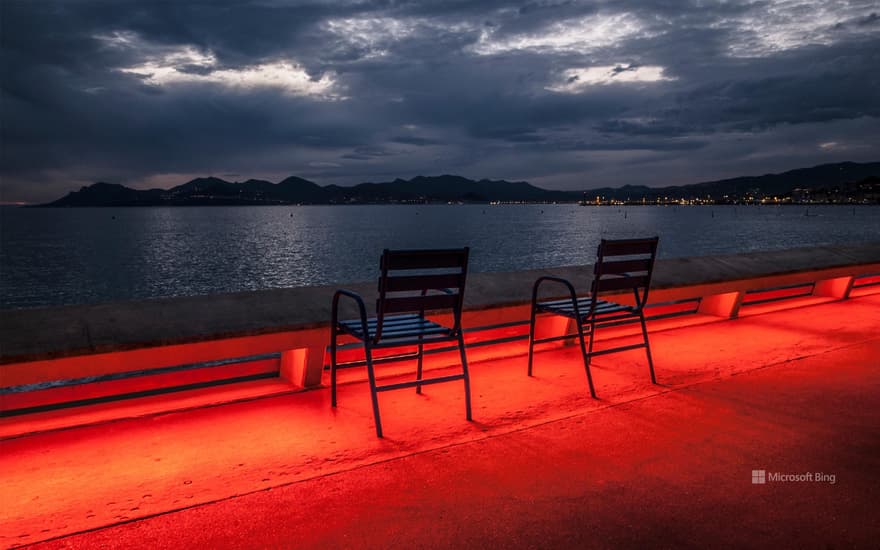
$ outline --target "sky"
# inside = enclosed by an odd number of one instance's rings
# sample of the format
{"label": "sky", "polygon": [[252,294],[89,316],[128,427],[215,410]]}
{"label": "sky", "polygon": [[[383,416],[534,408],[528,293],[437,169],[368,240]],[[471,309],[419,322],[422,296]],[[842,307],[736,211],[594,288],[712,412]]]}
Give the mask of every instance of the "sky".
{"label": "sky", "polygon": [[831,162],[880,160],[880,0],[692,0],[376,1],[0,0],[0,202],[44,202],[100,180],[136,188],[170,187],[209,174],[235,182],[255,178],[278,181],[293,174],[320,183],[345,185],[426,175],[455,174],[473,178],[524,180],[544,188],[575,190],[630,184],[661,186],[777,172]]}

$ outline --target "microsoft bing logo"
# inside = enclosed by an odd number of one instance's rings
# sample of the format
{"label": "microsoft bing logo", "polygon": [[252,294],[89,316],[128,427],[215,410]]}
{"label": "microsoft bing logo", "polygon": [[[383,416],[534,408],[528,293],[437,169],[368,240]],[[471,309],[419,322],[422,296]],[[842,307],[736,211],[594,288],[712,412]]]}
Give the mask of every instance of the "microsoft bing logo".
{"label": "microsoft bing logo", "polygon": [[787,473],[773,472],[766,472],[766,470],[751,470],[751,477],[752,485],[782,482],[824,482],[835,486],[837,479],[837,475],[821,472]]}

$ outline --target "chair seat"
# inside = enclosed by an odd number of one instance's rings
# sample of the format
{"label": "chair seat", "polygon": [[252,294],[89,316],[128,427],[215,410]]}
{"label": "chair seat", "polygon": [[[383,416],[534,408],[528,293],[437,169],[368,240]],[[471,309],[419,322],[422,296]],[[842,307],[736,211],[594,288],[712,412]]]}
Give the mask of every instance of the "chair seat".
{"label": "chair seat", "polygon": [[[394,345],[400,345],[401,340],[412,340],[416,341],[420,338],[428,340],[452,336],[452,330],[414,313],[408,314],[385,316],[383,320],[383,326],[381,334],[382,341],[392,340]],[[345,332],[360,340],[371,339],[375,336],[378,321],[377,317],[367,318],[367,325],[368,335],[364,336],[361,319],[356,319],[339,321],[339,327]]]}
{"label": "chair seat", "polygon": [[[556,300],[537,303],[537,311],[552,313],[572,318],[576,318],[577,316],[570,298]],[[595,316],[603,316],[622,313],[625,316],[639,314],[635,307],[616,303],[598,299],[596,303]],[[588,296],[584,297],[578,297],[577,302],[579,312],[581,317],[583,318],[588,316],[592,298]]]}

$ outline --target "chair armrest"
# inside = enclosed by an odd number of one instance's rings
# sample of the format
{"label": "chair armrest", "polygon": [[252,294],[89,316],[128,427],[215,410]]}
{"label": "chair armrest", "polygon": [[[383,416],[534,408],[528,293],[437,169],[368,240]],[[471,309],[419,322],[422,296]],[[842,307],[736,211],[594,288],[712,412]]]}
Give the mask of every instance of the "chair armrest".
{"label": "chair armrest", "polygon": [[353,300],[357,304],[359,311],[363,333],[367,339],[369,336],[367,321],[366,308],[362,297],[356,292],[345,289],[338,289],[333,296],[332,305],[331,322],[333,327],[338,326],[338,307],[340,298],[344,296]]}
{"label": "chair armrest", "polygon": [[532,308],[536,308],[539,288],[543,282],[554,282],[565,286],[569,292],[575,314],[580,318],[577,296],[574,287],[567,279],[551,276],[542,276],[535,281],[532,294]]}

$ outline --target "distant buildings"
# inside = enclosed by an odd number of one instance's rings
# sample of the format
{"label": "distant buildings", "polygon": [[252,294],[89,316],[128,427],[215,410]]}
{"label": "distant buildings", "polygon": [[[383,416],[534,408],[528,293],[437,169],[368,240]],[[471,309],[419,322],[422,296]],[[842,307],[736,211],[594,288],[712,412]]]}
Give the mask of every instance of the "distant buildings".
{"label": "distant buildings", "polygon": [[791,202],[801,204],[880,204],[880,178],[872,177],[859,182],[844,184],[837,186],[825,188],[795,188],[791,194]]}
{"label": "distant buildings", "polygon": [[679,193],[662,190],[664,194],[651,195],[649,191],[640,196],[628,197],[623,199],[599,195],[588,201],[582,201],[581,204],[609,206],[620,205],[716,205],[733,204],[772,205],[795,204],[880,204],[880,177],[871,177],[861,181],[826,187],[797,187],[786,193],[768,193],[757,187],[737,193],[727,193],[720,196],[714,196],[710,194],[700,195],[682,192],[683,188],[674,188]]}

